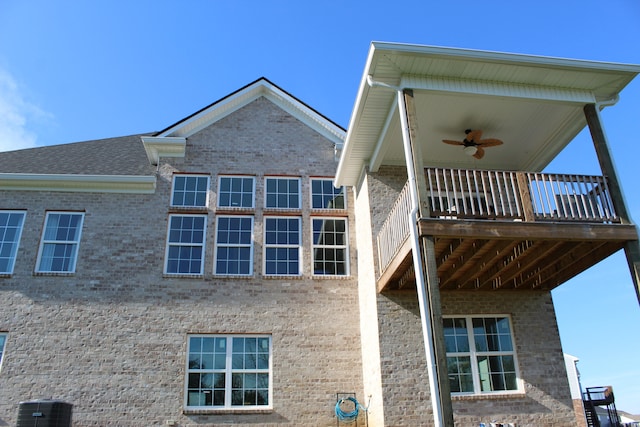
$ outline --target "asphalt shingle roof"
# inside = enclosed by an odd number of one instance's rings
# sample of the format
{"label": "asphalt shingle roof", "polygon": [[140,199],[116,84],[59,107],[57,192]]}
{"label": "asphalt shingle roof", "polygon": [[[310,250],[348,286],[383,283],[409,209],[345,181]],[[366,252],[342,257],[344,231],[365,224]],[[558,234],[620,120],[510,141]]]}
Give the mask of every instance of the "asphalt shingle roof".
{"label": "asphalt shingle roof", "polygon": [[135,135],[42,147],[6,152],[0,152],[0,173],[66,174],[107,175],[154,175],[154,168],[148,161],[141,138],[149,134]]}

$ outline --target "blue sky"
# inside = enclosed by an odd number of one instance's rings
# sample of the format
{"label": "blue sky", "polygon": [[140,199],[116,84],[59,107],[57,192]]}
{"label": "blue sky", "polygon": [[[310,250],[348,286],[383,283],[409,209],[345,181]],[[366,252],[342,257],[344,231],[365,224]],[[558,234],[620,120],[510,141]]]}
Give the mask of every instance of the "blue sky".
{"label": "blue sky", "polygon": [[[346,129],[371,41],[412,43],[603,61],[640,64],[640,3],[636,0],[540,0],[533,2],[501,1],[319,1],[136,1],[98,0],[92,1],[0,0],[0,151],[133,134],[160,130],[263,75]],[[618,409],[640,414],[640,336],[640,309],[623,253],[619,253],[553,291],[564,351],[578,357],[583,386],[614,385]],[[625,89],[618,104],[603,111],[604,123],[632,216],[640,218],[639,160],[640,76]],[[554,172],[600,174],[587,132],[583,132],[547,170]]]}

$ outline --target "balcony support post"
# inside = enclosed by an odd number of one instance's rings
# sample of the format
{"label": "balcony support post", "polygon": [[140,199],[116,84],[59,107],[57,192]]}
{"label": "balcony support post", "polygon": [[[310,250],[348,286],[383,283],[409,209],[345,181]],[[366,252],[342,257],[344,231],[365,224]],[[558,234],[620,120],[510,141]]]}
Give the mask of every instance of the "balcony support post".
{"label": "balcony support post", "polygon": [[[607,181],[613,204],[617,214],[623,224],[634,224],[630,217],[620,183],[602,124],[599,108],[598,104],[585,104],[584,109],[585,116],[590,131],[598,159],[603,175]],[[634,285],[638,301],[640,305],[640,243],[638,240],[628,241],[625,245],[625,253]]]}
{"label": "balcony support post", "polygon": [[420,150],[416,136],[417,125],[413,95],[413,91],[406,89],[398,89],[397,99],[402,129],[402,134],[412,206],[411,230],[412,251],[416,277],[416,284],[429,378],[430,390],[435,426],[440,427],[453,427],[453,414],[447,370],[439,289],[433,237],[419,238],[417,219],[429,211],[426,203],[426,183]]}

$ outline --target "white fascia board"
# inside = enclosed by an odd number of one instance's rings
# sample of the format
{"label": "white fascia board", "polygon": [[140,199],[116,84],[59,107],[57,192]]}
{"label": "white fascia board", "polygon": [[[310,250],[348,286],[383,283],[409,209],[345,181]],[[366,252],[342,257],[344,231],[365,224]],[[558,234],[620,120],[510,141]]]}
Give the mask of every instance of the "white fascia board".
{"label": "white fascia board", "polygon": [[133,176],[125,175],[89,175],[67,174],[39,174],[17,173],[0,173],[0,190],[23,191],[81,192],[106,193],[143,194],[151,194],[155,192],[156,184],[156,176],[137,175]]}
{"label": "white fascia board", "polygon": [[163,157],[185,157],[186,138],[182,137],[159,137],[143,136],[141,138],[149,161],[152,165],[156,165],[159,163],[159,159]]}
{"label": "white fascia board", "polygon": [[498,82],[474,81],[436,77],[403,76],[401,86],[407,88],[432,91],[495,96],[549,101],[556,102],[563,102],[583,104],[597,102],[593,92],[586,90],[566,89],[566,88],[511,84]]}

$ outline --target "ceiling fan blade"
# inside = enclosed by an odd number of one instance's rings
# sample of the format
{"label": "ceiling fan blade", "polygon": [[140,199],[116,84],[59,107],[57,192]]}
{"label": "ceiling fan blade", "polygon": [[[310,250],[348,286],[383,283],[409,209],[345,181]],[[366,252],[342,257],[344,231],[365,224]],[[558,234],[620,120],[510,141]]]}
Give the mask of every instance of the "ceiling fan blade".
{"label": "ceiling fan blade", "polygon": [[484,147],[488,147],[502,145],[503,141],[496,139],[492,138],[488,138],[478,142],[478,145]]}
{"label": "ceiling fan blade", "polygon": [[482,135],[482,131],[480,130],[472,130],[472,131],[468,133],[465,139],[468,141],[473,141],[477,143],[477,142],[481,140]]}
{"label": "ceiling fan blade", "polygon": [[443,140],[441,141],[447,144],[454,145],[464,145],[464,142],[451,140]]}
{"label": "ceiling fan blade", "polygon": [[478,159],[482,159],[484,156],[485,152],[484,152],[483,148],[478,146],[477,149],[476,153],[472,156]]}

